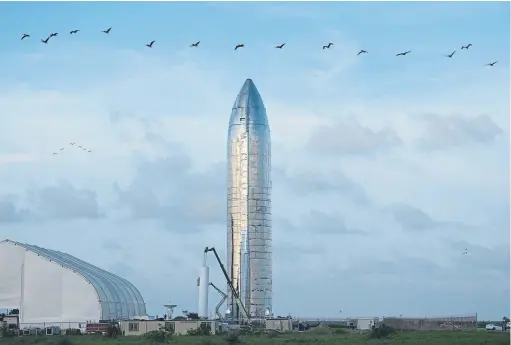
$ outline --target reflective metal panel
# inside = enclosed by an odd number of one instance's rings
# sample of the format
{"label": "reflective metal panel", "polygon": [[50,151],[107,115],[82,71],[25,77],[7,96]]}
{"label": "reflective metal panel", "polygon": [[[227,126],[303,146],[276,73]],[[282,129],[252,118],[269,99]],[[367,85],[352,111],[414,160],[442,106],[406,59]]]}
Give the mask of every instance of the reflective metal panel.
{"label": "reflective metal panel", "polygon": [[[234,103],[230,119],[228,138],[228,184],[227,199],[228,207],[227,270],[249,314],[253,317],[264,317],[266,312],[272,310],[272,298],[271,191],[271,153],[270,132],[265,108],[261,97],[252,80],[248,79],[244,84]],[[241,316],[229,290],[228,305],[232,318]]]}

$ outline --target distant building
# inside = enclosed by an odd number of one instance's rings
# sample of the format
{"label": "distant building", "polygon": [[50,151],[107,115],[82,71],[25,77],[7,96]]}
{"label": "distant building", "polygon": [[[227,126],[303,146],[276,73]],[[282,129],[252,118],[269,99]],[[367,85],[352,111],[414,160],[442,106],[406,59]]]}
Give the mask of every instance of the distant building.
{"label": "distant building", "polygon": [[17,327],[19,323],[18,315],[9,315],[1,316],[0,314],[0,328],[1,326],[5,326],[8,328],[17,328]]}
{"label": "distant building", "polygon": [[0,242],[0,309],[19,309],[19,324],[26,324],[56,322],[76,322],[129,319],[146,315],[146,309],[144,301],[138,290],[126,280],[67,254],[42,248],[32,245],[7,240]]}
{"label": "distant building", "polygon": [[375,328],[379,327],[380,322],[380,318],[376,317],[366,317],[364,318],[357,318],[356,321],[356,329],[359,330],[366,331]]}
{"label": "distant building", "polygon": [[120,321],[120,328],[124,335],[129,336],[143,335],[145,333],[162,329],[169,331],[176,335],[186,335],[189,331],[202,329],[203,330],[209,330],[213,336],[216,332],[218,327],[217,321],[211,320],[167,320],[163,321],[157,320],[129,320],[129,321]]}
{"label": "distant building", "polygon": [[271,330],[283,333],[284,332],[289,332],[293,331],[293,320],[288,318],[268,318],[266,319],[265,320],[265,326],[266,330]]}
{"label": "distant building", "polygon": [[[232,327],[226,323],[222,325],[219,321],[213,320],[177,320],[128,320],[120,322],[120,328],[124,335],[130,335],[134,336],[138,335],[142,335],[148,332],[159,330],[165,330],[170,331],[176,335],[187,335],[190,331],[201,330],[209,330],[212,335],[222,331],[237,330],[241,329],[239,324]],[[291,332],[293,329],[292,319],[275,319],[264,319],[264,325],[265,329],[280,332]]]}

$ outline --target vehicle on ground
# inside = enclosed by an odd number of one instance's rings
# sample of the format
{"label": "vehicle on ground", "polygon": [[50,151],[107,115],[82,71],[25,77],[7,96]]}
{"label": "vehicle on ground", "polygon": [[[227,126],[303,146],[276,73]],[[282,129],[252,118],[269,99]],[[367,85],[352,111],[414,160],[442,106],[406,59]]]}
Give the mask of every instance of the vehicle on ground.
{"label": "vehicle on ground", "polygon": [[494,324],[487,324],[485,328],[487,329],[485,330],[492,330],[496,331],[494,330],[502,331],[502,326]]}

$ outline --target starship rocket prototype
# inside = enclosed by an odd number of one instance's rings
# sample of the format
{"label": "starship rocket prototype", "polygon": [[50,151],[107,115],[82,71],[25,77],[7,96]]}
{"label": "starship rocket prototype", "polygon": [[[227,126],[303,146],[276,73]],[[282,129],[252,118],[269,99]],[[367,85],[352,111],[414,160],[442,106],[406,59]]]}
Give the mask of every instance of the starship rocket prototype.
{"label": "starship rocket prototype", "polygon": [[[266,111],[261,97],[252,79],[247,79],[241,89],[234,103],[229,121],[227,158],[228,172],[227,207],[227,271],[249,316],[254,319],[272,314],[272,234],[271,211],[271,154],[270,131]],[[232,318],[240,318],[242,315],[231,291],[228,288],[227,313]]]}

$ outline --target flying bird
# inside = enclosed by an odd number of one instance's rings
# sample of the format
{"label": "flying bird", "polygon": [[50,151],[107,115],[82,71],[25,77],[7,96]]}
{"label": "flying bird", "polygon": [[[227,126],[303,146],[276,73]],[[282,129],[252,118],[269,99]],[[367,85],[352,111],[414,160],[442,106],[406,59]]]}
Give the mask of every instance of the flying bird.
{"label": "flying bird", "polygon": [[465,255],[469,254],[468,253],[468,251],[466,248],[462,254]]}
{"label": "flying bird", "polygon": [[58,33],[56,32],[52,33],[51,33],[49,37],[51,38],[52,37],[57,37],[58,35]]}
{"label": "flying bird", "polygon": [[285,43],[280,44],[282,45],[278,45],[274,48],[278,49],[282,49],[285,45]]}
{"label": "flying bird", "polygon": [[239,44],[235,46],[234,50],[238,50],[236,49],[241,48],[245,47],[244,44]]}
{"label": "flying bird", "polygon": [[70,31],[70,34],[75,34],[79,32],[81,30],[76,29],[78,30],[74,30]]}
{"label": "flying bird", "polygon": [[496,62],[486,64],[485,66],[488,66],[492,67],[499,61],[494,61]]}
{"label": "flying bird", "polygon": [[31,36],[28,34],[23,34],[21,38],[21,40],[26,39],[24,38],[28,38]]}
{"label": "flying bird", "polygon": [[47,37],[47,38],[43,40],[42,38],[41,41],[41,42],[45,44],[48,44],[48,42],[50,38],[51,37]]}
{"label": "flying bird", "polygon": [[78,145],[78,148],[82,148],[81,144],[79,147]]}
{"label": "flying bird", "polygon": [[65,149],[63,148],[60,149],[61,151]]}
{"label": "flying bird", "polygon": [[411,53],[411,51],[407,51],[405,52],[396,54],[396,56],[405,56],[410,53]]}
{"label": "flying bird", "polygon": [[452,58],[456,51],[454,51],[449,55],[445,55],[445,57]]}
{"label": "flying bird", "polygon": [[321,48],[324,49],[330,49],[331,46],[335,44],[332,43],[328,43],[328,45],[325,45]]}
{"label": "flying bird", "polygon": [[88,150],[88,152],[92,152],[92,150]]}
{"label": "flying bird", "polygon": [[54,152],[53,155],[57,155],[59,153]]}
{"label": "flying bird", "polygon": [[463,46],[461,47],[462,51],[463,49],[467,49],[468,50],[470,46],[471,48],[472,44],[467,44],[469,45]]}
{"label": "flying bird", "polygon": [[111,27],[106,30],[101,31],[106,34],[109,34],[112,28],[112,27]]}
{"label": "flying bird", "polygon": [[74,142],[70,142],[72,143],[68,143],[73,146],[74,145],[76,144]]}
{"label": "flying bird", "polygon": [[191,43],[190,47],[198,47],[200,43],[200,41],[197,42],[192,44]]}
{"label": "flying bird", "polygon": [[368,52],[364,50],[360,50],[358,54],[357,55],[357,56],[365,53],[369,53]]}
{"label": "flying bird", "polygon": [[146,44],[147,47],[152,48],[152,47],[155,42],[155,40],[151,41],[150,43]]}

